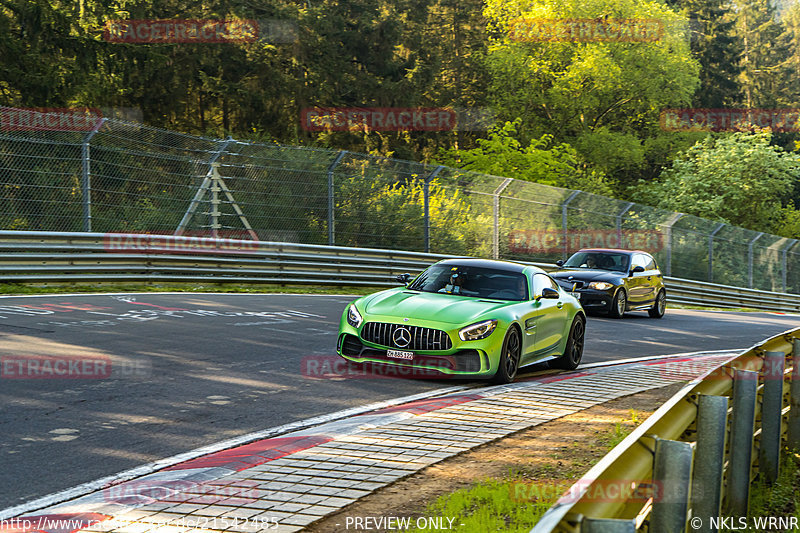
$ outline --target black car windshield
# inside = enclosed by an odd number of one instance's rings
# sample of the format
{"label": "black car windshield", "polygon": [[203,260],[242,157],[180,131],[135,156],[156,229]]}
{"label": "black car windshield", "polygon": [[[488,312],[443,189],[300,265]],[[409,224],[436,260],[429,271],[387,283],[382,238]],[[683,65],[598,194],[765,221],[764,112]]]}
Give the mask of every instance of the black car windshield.
{"label": "black car windshield", "polygon": [[580,268],[599,269],[613,271],[623,272],[627,271],[629,260],[629,256],[623,253],[605,252],[578,252],[574,254],[564,263],[563,267],[568,268]]}
{"label": "black car windshield", "polygon": [[523,301],[528,299],[527,277],[523,273],[497,269],[464,265],[444,264],[431,266],[416,278],[408,288],[417,291],[514,301]]}

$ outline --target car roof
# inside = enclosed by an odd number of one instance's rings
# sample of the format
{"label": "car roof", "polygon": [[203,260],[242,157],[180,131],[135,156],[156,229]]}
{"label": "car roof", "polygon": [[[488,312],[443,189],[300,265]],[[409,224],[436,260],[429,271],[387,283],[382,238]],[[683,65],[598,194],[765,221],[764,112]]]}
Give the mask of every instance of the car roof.
{"label": "car roof", "polygon": [[609,252],[629,254],[637,253],[641,253],[651,255],[650,253],[642,250],[615,249],[609,248],[588,248],[584,249],[581,249],[574,253],[587,252]]}
{"label": "car roof", "polygon": [[472,266],[482,268],[490,268],[512,272],[517,272],[522,273],[527,272],[545,272],[534,265],[527,265],[519,263],[507,261],[473,258],[455,258],[451,259],[445,259],[436,264]]}

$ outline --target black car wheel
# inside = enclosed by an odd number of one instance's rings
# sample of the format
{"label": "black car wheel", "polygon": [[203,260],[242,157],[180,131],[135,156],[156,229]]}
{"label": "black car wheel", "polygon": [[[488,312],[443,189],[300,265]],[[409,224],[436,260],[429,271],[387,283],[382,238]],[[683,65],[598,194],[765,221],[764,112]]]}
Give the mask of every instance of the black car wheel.
{"label": "black car wheel", "polygon": [[584,345],[585,335],[585,322],[581,316],[576,316],[571,327],[567,341],[564,354],[556,360],[550,362],[549,367],[556,368],[567,370],[574,370],[581,362]]}
{"label": "black car wheel", "polygon": [[654,304],[653,307],[648,310],[648,313],[651,318],[661,318],[664,316],[666,308],[666,294],[664,289],[659,291]]}
{"label": "black car wheel", "polygon": [[622,318],[626,310],[627,306],[627,295],[624,289],[620,288],[616,293],[612,301],[611,308],[609,311],[609,316],[616,318]]}
{"label": "black car wheel", "polygon": [[491,381],[497,384],[506,384],[512,382],[518,371],[521,354],[521,345],[520,334],[516,327],[509,328],[504,341],[500,359],[498,369]]}

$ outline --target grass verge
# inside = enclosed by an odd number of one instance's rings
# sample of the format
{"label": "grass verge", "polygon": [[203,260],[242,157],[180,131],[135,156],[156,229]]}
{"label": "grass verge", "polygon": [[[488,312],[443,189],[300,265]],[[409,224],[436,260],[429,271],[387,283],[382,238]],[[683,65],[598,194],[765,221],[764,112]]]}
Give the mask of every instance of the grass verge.
{"label": "grass verge", "polygon": [[[775,483],[769,486],[761,476],[752,487],[748,514],[750,518],[749,525],[754,526],[755,520],[770,517],[780,518],[795,517],[795,523],[800,523],[800,454],[787,452],[782,453],[779,475]],[[781,531],[800,531],[797,527],[791,530],[781,529]]]}
{"label": "grass verge", "polygon": [[41,284],[33,285],[14,283],[0,283],[0,295],[27,295],[77,293],[138,292],[177,292],[242,293],[283,293],[306,294],[336,294],[363,295],[378,291],[381,288],[371,287],[310,285],[289,285],[275,284],[253,285],[239,285],[230,283],[190,284],[122,284],[118,283],[90,284]]}
{"label": "grass verge", "polygon": [[[426,508],[422,519],[416,522],[435,526],[413,529],[415,533],[438,531],[436,518],[445,517],[454,519],[450,529],[457,532],[491,531],[501,533],[527,533],[564,492],[589,468],[599,461],[598,456],[575,468],[565,468],[554,468],[547,477],[556,475],[561,476],[561,480],[529,480],[524,472],[512,471],[503,479],[491,478],[476,484],[441,496]],[[622,441],[641,421],[640,412],[630,408],[629,416],[616,422],[613,427],[597,436],[594,445],[605,454]]]}

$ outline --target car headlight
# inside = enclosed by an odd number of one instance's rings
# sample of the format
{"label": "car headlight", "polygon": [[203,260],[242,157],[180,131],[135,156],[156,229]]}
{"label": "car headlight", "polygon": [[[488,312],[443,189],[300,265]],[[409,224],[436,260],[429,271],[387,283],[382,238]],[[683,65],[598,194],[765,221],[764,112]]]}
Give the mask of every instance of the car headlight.
{"label": "car headlight", "polygon": [[607,290],[613,287],[613,284],[606,282],[590,282],[588,286],[591,289],[603,290]]}
{"label": "car headlight", "polygon": [[347,320],[348,324],[356,328],[360,326],[363,321],[362,317],[354,304],[351,304],[348,309],[347,314]]}
{"label": "car headlight", "polygon": [[460,339],[466,341],[483,339],[489,336],[494,330],[497,324],[497,320],[487,320],[462,328],[458,334]]}

